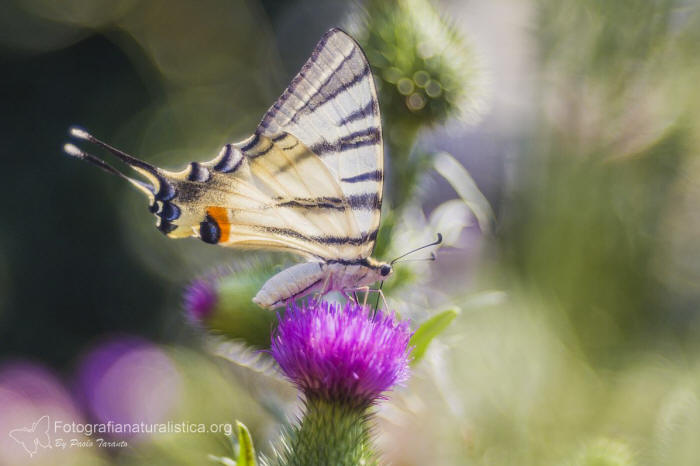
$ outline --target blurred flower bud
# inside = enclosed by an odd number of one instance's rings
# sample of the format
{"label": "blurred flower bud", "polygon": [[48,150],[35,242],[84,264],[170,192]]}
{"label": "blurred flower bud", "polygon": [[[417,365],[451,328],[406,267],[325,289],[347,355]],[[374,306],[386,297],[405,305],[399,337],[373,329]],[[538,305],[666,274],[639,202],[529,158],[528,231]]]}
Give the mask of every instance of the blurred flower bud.
{"label": "blurred flower bud", "polygon": [[252,298],[259,290],[263,284],[275,271],[272,262],[251,261],[227,271],[219,271],[193,281],[184,290],[184,306],[189,319],[213,333],[233,339],[240,340],[251,346],[266,348],[270,343],[270,336],[276,317],[274,313],[261,308],[252,302]]}
{"label": "blurred flower bud", "polygon": [[390,168],[387,180],[387,201],[399,214],[406,203],[411,200],[422,173],[430,169],[431,155],[413,149],[420,130],[445,122],[449,118],[460,118],[464,120],[475,120],[480,111],[481,87],[477,82],[480,75],[473,51],[466,45],[457,29],[440,15],[428,0],[368,0],[365,13],[356,15],[348,27],[361,44],[369,60],[377,84],[384,126],[384,139],[388,149]]}
{"label": "blurred flower bud", "polygon": [[210,280],[202,279],[197,279],[187,286],[184,293],[184,300],[185,308],[190,319],[195,322],[200,322],[209,316],[214,309],[218,299],[218,295],[214,285]]}
{"label": "blurred flower bud", "polygon": [[384,117],[390,122],[410,123],[420,126],[428,126],[443,122],[449,117],[467,117],[476,113],[479,106],[476,78],[478,74],[473,52],[464,42],[456,28],[442,17],[427,0],[370,0],[367,4],[367,13],[363,24],[357,28],[357,35],[368,57],[380,87],[380,99]]}

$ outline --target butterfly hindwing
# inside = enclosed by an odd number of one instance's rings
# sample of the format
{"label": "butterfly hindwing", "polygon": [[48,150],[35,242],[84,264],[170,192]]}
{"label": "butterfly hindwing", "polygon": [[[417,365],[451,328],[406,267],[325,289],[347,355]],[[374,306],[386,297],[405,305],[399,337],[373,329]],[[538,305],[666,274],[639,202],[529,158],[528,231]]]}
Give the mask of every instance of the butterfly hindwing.
{"label": "butterfly hindwing", "polygon": [[226,246],[283,249],[313,258],[354,260],[368,257],[371,253],[379,224],[383,180],[381,127],[375,88],[366,58],[357,44],[345,33],[336,29],[328,32],[321,40],[310,58],[284,93],[265,115],[255,133],[244,141],[226,145],[214,160],[200,163],[195,162],[179,173],[161,170],[158,191],[167,193],[154,203],[160,229],[173,237],[198,235],[205,241]]}

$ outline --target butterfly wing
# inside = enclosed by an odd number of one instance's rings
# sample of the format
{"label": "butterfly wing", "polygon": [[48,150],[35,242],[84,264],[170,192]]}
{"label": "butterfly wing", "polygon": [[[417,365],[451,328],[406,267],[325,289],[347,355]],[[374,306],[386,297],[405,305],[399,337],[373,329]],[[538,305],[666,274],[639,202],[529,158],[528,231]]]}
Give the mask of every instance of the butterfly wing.
{"label": "butterfly wing", "polygon": [[200,236],[204,241],[226,246],[283,249],[313,258],[358,260],[371,255],[378,228],[382,196],[382,140],[377,97],[368,63],[359,46],[345,32],[335,29],[326,33],[303,68],[284,93],[265,115],[254,134],[243,142],[226,145],[215,159],[201,163],[193,162],[184,171],[176,173],[158,169],[158,173],[148,178],[154,184],[153,210],[159,218],[159,228],[171,237]]}
{"label": "butterfly wing", "polygon": [[[160,218],[159,228],[169,224],[167,233],[173,237],[198,235],[203,241],[224,246],[281,249],[324,260],[355,255],[357,245],[365,242],[339,185],[325,164],[293,136],[285,133],[284,137],[270,138],[259,135],[257,146],[242,144],[226,145],[217,159],[192,166],[183,172],[168,174],[166,180],[176,193],[172,200],[163,202],[156,213]],[[193,171],[200,181],[193,180]]]}
{"label": "butterfly wing", "polygon": [[[280,98],[267,112],[258,128],[258,133],[271,137],[284,132],[292,134],[308,147],[329,169],[340,187],[354,217],[361,234],[374,238],[379,227],[383,182],[383,149],[380,114],[376,91],[369,64],[359,45],[344,32],[338,29],[332,29],[324,35],[309,59]],[[363,257],[370,256],[374,241],[361,245],[358,252]]]}
{"label": "butterfly wing", "polygon": [[367,60],[358,44],[341,30],[333,29],[324,35],[309,59],[279,99],[267,112],[253,135],[239,143],[227,144],[216,158],[207,162],[193,162],[181,172],[166,171],[119,151],[80,129],[73,129],[70,134],[102,146],[148,180],[144,182],[127,177],[104,161],[69,144],[64,147],[66,152],[126,179],[149,197],[151,211],[158,217],[157,226],[163,233],[175,238],[197,236],[207,242],[226,246],[279,249],[322,260],[361,260],[371,255],[379,225],[383,179],[382,136],[376,91]]}

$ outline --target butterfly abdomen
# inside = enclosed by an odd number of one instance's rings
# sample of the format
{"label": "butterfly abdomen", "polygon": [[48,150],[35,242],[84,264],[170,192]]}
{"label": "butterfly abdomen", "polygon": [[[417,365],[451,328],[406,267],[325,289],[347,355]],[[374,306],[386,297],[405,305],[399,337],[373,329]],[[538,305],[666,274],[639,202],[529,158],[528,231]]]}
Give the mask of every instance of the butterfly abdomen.
{"label": "butterfly abdomen", "polygon": [[308,262],[295,265],[284,270],[275,275],[267,281],[253,299],[254,302],[262,307],[271,308],[282,306],[290,299],[296,299],[318,291],[325,291],[325,288],[331,285],[326,264],[318,262]]}

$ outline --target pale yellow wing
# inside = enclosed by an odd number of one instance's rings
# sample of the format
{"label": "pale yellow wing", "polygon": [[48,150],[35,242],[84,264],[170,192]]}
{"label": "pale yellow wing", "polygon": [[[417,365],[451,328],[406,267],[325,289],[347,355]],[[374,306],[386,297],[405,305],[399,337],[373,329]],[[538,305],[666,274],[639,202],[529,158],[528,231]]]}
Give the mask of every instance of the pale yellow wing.
{"label": "pale yellow wing", "polygon": [[[235,247],[280,249],[323,260],[361,260],[371,255],[379,225],[383,179],[381,127],[376,92],[367,60],[356,42],[342,31],[335,29],[325,34],[307,62],[279,99],[267,112],[253,135],[239,143],[227,144],[216,158],[207,162],[192,162],[181,172],[172,172],[155,167],[110,147],[81,130],[72,131],[73,135],[102,145],[147,178],[149,183],[126,178],[149,197],[151,210],[157,217],[158,229],[173,238],[197,236],[206,242]],[[70,146],[68,152],[93,163],[108,171],[125,177],[103,161]]]}
{"label": "pale yellow wing", "polygon": [[166,193],[166,197],[156,195],[154,202],[159,229],[172,237],[198,236],[204,241],[225,246],[287,250],[304,256],[325,259],[361,259],[357,248],[375,239],[363,236],[357,227],[353,211],[359,208],[373,209],[373,205],[360,206],[355,199],[345,197],[336,179],[325,164],[303,144],[291,135],[286,134],[273,140],[264,136],[258,136],[256,144],[230,144],[224,147],[218,157],[211,161],[201,163],[193,162],[184,171],[175,173],[160,170],[159,193]]}
{"label": "pale yellow wing", "polygon": [[[367,238],[375,238],[379,227],[383,184],[383,145],[379,107],[375,86],[367,59],[358,44],[344,32],[338,29],[332,29],[325,34],[308,60],[283,94],[265,115],[255,134],[275,138],[277,134],[288,133],[295,136],[323,161],[337,181],[350,207],[361,235]],[[371,254],[374,244],[373,240],[357,246],[356,256],[366,257]]]}

